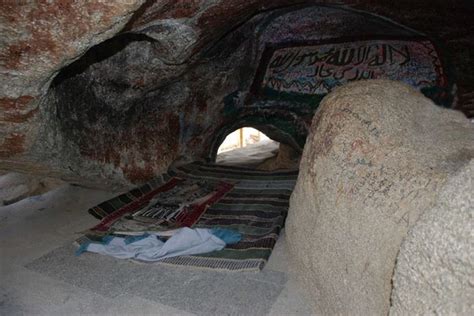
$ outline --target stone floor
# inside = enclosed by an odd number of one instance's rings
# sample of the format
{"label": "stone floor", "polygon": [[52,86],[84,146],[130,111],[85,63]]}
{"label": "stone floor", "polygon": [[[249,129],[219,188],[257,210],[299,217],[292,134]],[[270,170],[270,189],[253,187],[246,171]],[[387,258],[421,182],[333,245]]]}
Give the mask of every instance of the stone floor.
{"label": "stone floor", "polygon": [[279,240],[267,266],[259,273],[236,273],[207,271],[153,264],[139,264],[88,253],[75,258],[72,243],[80,231],[98,222],[85,211],[97,203],[113,196],[109,193],[67,185],[45,194],[28,198],[11,205],[0,207],[0,315],[73,315],[77,314],[98,315],[140,315],[144,314],[165,315],[305,315],[311,314],[302,296],[301,291],[288,268],[287,250],[284,235]]}

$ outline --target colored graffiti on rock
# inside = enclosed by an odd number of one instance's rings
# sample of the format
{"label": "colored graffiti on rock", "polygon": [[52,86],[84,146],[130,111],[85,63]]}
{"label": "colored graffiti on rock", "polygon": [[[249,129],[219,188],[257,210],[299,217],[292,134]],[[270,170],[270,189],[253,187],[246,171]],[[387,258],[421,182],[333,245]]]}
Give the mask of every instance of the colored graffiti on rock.
{"label": "colored graffiti on rock", "polygon": [[296,45],[285,47],[267,48],[264,53],[257,78],[254,86],[260,95],[268,97],[281,97],[288,94],[294,97],[298,95],[325,95],[334,88],[348,82],[366,79],[389,79],[402,81],[420,90],[437,103],[442,105],[450,100],[442,100],[448,98],[448,83],[438,54],[433,44],[429,40],[403,39],[369,39],[356,41],[338,42],[322,42],[310,45]]}

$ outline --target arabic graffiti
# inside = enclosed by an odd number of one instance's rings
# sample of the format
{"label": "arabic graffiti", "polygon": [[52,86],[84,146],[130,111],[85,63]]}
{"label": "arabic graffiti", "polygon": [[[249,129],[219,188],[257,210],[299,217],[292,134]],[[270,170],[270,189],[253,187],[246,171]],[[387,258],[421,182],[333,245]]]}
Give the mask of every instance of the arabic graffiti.
{"label": "arabic graffiti", "polygon": [[286,92],[304,94],[325,94],[335,87],[347,82],[356,80],[380,78],[400,80],[420,89],[437,85],[439,78],[438,70],[440,62],[433,45],[428,41],[394,40],[367,40],[353,42],[333,43],[310,46],[297,46],[275,49],[267,63],[262,83],[262,88],[268,88],[278,92]]}

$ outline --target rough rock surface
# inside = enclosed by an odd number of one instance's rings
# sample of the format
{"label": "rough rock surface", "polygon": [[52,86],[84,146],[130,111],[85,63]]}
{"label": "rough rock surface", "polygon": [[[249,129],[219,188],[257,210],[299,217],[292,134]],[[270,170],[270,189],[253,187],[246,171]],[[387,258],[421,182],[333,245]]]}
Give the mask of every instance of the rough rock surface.
{"label": "rough rock surface", "polygon": [[287,238],[292,257],[307,291],[315,304],[316,312],[324,314],[387,314],[390,306],[391,282],[397,255],[403,239],[422,213],[435,205],[438,194],[447,180],[474,156],[474,127],[462,113],[437,107],[425,97],[402,83],[379,80],[352,83],[335,90],[324,99],[314,118],[303,154],[298,182],[291,199],[287,228]]}
{"label": "rough rock surface", "polygon": [[426,315],[430,314],[445,315],[474,315],[474,159],[465,167],[444,186],[435,207],[421,215],[419,219],[411,229],[400,250],[393,279],[392,304],[390,311],[391,315],[405,315],[409,314]]}
{"label": "rough rock surface", "polygon": [[420,0],[416,1],[406,0],[393,1],[389,0],[381,0],[379,1],[356,1],[355,7],[362,10],[366,10],[394,20],[413,29],[420,31],[432,38],[437,38],[443,42],[444,51],[451,56],[454,70],[457,74],[458,98],[457,104],[455,108],[463,112],[469,117],[474,117],[474,72],[465,70],[474,68],[474,42],[473,38],[474,34],[474,24],[472,20],[474,13],[474,2],[467,0]]}
{"label": "rough rock surface", "polygon": [[45,123],[39,108],[40,99],[45,95],[51,81],[61,68],[78,58],[89,48],[113,36],[122,29],[137,9],[143,4],[145,0],[115,1],[116,2],[96,1],[3,1],[1,5],[0,16],[0,169],[19,170],[24,172],[57,176],[61,173],[47,165],[47,159],[36,157],[28,152],[39,133],[39,127]]}
{"label": "rough rock surface", "polygon": [[39,195],[54,189],[64,184],[61,180],[50,178],[40,178],[18,173],[10,173],[3,175],[0,174],[0,206],[11,204],[30,196]]}
{"label": "rough rock surface", "polygon": [[112,36],[120,30],[144,0],[133,0],[116,2],[60,1],[8,1],[2,2],[2,11],[0,15],[1,27],[1,38],[0,53],[2,64],[2,74],[0,81],[2,92],[13,98],[17,98],[25,94],[36,95],[43,86],[47,84],[53,74],[79,56],[88,48]]}
{"label": "rough rock surface", "polygon": [[[392,75],[405,75],[404,81],[431,82],[427,93],[435,99],[445,100],[444,106],[450,106],[453,99],[453,80],[442,54],[435,53],[427,42],[439,34],[443,40],[451,39],[457,68],[470,75],[463,77],[460,99],[464,105],[472,96],[470,64],[471,57],[463,47],[470,47],[469,35],[453,38],[467,29],[471,11],[461,0],[435,1],[442,7],[432,8],[433,1],[422,0],[410,5],[407,0],[393,5],[387,0],[330,0],[326,1],[310,0],[188,0],[74,1],[51,0],[47,1],[5,1],[0,14],[0,169],[60,177],[70,182],[106,187],[117,185],[131,186],[148,180],[168,167],[176,159],[210,159],[230,128],[243,123],[257,127],[263,126],[279,141],[301,149],[315,109],[322,95],[296,95],[271,91],[266,95],[261,80],[267,47],[299,43],[305,44],[344,38],[362,50],[359,40],[371,36],[382,38],[415,37],[421,41],[409,55],[420,61],[432,58],[438,75],[415,80],[416,74],[428,75],[412,60],[404,70],[389,69]],[[410,29],[370,13],[389,14],[395,6],[399,16],[411,16],[405,20]],[[431,17],[448,8],[450,14],[432,27],[425,27],[427,38],[418,32],[418,26],[426,26]],[[308,85],[304,69],[290,74]],[[319,70],[326,79],[329,73],[320,65]],[[376,58],[375,64],[383,64],[384,58]],[[424,47],[421,60],[419,45]],[[449,24],[449,33],[443,32]],[[362,71],[362,77],[371,75]],[[351,6],[365,11],[352,10]]]}
{"label": "rough rock surface", "polygon": [[281,169],[298,169],[301,156],[301,153],[296,151],[290,146],[280,143],[279,146],[278,152],[275,157],[272,157],[266,160],[257,167],[258,170],[265,170],[269,171]]}
{"label": "rough rock surface", "polygon": [[[269,87],[269,80],[264,80],[268,60],[262,57],[269,52],[267,47],[280,45],[289,41],[305,42],[329,41],[346,36],[362,37],[368,34],[381,37],[412,39],[408,42],[389,42],[401,49],[411,51],[411,61],[406,69],[397,68],[399,63],[408,65],[403,54],[395,53],[397,63],[385,62],[384,50],[376,49],[373,42],[357,42],[350,45],[368,50],[367,44],[375,55],[365,59],[366,64],[380,57],[380,68],[376,76],[393,76],[436,95],[450,90],[441,71],[442,61],[431,48],[429,40],[420,40],[419,34],[383,19],[340,7],[302,6],[289,6],[258,14],[207,47],[194,54],[185,56],[170,48],[184,44],[189,52],[215,35],[198,36],[203,29],[196,28],[190,21],[182,21],[194,32],[175,31],[187,37],[168,47],[162,43],[179,39],[172,30],[160,33],[157,27],[148,27],[122,34],[93,48],[82,58],[62,71],[56,78],[41,108],[45,124],[33,147],[35,156],[46,156],[51,165],[71,176],[79,174],[91,181],[125,184],[144,182],[163,171],[175,160],[211,159],[228,133],[242,126],[251,126],[261,130],[274,140],[302,149],[313,114],[320,100],[337,81],[329,79],[319,88],[312,78],[313,66],[295,69],[278,80],[289,80],[288,91],[281,85]],[[352,80],[358,75],[368,75],[358,63],[350,66],[351,76],[347,72],[347,67],[337,69],[347,75],[344,80]],[[298,84],[309,81],[315,84],[311,92]],[[156,20],[152,25],[164,27],[164,21]],[[284,74],[286,66],[282,65],[277,74]],[[330,61],[326,67],[332,67],[340,61]],[[167,20],[166,25],[171,28],[177,25]]]}

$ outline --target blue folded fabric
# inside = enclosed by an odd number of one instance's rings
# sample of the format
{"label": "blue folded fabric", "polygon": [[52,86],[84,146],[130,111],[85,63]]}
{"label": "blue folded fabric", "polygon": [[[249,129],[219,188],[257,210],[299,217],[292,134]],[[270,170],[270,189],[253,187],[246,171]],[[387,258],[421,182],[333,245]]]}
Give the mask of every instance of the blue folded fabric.
{"label": "blue folded fabric", "polygon": [[87,251],[88,246],[92,243],[102,244],[103,245],[108,245],[114,238],[114,236],[108,235],[104,236],[99,240],[94,242],[88,242],[82,243],[76,251],[75,254],[77,256],[81,255],[82,253]]}
{"label": "blue folded fabric", "polygon": [[124,243],[128,245],[129,244],[142,240],[150,236],[150,234],[146,233],[142,235],[133,236],[129,236],[124,238]]}
{"label": "blue folded fabric", "polygon": [[213,228],[215,229],[211,229],[211,233],[222,240],[228,245],[235,244],[239,242],[242,238],[242,234],[237,231],[228,229],[217,228]]}

